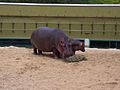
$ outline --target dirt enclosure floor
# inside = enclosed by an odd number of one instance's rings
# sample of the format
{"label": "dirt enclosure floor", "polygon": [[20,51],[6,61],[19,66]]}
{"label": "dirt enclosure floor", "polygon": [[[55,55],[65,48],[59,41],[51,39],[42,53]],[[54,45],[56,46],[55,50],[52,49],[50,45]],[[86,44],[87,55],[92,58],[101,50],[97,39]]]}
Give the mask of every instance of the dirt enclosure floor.
{"label": "dirt enclosure floor", "polygon": [[0,90],[120,90],[120,50],[112,49],[86,49],[85,53],[80,52],[80,51],[75,54],[80,54],[85,56],[87,59],[87,61],[74,62],[70,63],[64,61],[60,59],[54,59],[51,55],[47,54],[42,56],[34,55],[32,49],[28,48],[18,47],[9,46],[11,47],[0,47]]}

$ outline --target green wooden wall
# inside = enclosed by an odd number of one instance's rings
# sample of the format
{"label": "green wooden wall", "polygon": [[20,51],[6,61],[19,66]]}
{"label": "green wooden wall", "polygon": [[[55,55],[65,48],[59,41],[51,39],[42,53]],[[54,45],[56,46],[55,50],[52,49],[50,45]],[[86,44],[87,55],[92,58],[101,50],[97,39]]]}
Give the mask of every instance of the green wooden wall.
{"label": "green wooden wall", "polygon": [[52,5],[54,6],[48,5],[24,5],[0,4],[0,37],[7,37],[26,38],[30,38],[30,37],[32,30],[38,27],[44,26],[61,28],[69,35],[72,37],[77,38],[82,38],[99,39],[120,40],[120,8],[119,4],[118,6],[85,6],[79,5],[81,6],[62,6]]}

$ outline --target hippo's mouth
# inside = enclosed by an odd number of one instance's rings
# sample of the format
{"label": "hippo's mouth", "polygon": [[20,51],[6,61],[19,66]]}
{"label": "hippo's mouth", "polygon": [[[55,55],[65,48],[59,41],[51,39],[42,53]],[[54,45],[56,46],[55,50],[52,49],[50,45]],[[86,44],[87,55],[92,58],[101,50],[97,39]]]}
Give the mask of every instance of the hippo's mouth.
{"label": "hippo's mouth", "polygon": [[80,50],[83,52],[85,52],[85,48],[84,50]]}
{"label": "hippo's mouth", "polygon": [[67,58],[72,56],[76,54],[73,54],[75,53],[71,54],[64,55],[64,58]]}

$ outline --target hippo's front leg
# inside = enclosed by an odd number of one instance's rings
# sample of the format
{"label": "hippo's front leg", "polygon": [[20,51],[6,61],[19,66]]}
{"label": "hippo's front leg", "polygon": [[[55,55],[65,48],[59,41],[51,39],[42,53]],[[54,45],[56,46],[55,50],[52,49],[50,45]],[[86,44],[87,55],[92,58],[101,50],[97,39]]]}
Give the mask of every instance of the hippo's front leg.
{"label": "hippo's front leg", "polygon": [[38,55],[41,55],[42,53],[42,51],[38,49]]}
{"label": "hippo's front leg", "polygon": [[58,50],[55,48],[53,48],[53,54],[55,58],[60,58],[60,54]]}

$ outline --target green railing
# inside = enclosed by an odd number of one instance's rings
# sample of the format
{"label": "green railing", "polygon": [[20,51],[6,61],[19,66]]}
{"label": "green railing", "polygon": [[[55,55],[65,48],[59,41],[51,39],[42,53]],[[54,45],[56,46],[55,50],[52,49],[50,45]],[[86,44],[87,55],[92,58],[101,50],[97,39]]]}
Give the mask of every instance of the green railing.
{"label": "green railing", "polygon": [[70,23],[66,22],[67,23],[59,22],[61,23],[57,22],[0,22],[0,37],[15,37],[19,38],[24,37],[29,38],[31,34],[32,30],[33,30],[39,27],[43,27],[45,26],[55,28],[59,28],[63,29],[65,33],[66,33],[70,36],[74,38],[82,38],[99,39],[105,39],[116,40],[120,40],[120,23],[94,23],[96,22],[88,23],[80,23],[74,22]]}

